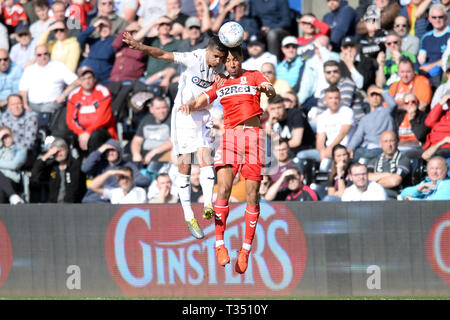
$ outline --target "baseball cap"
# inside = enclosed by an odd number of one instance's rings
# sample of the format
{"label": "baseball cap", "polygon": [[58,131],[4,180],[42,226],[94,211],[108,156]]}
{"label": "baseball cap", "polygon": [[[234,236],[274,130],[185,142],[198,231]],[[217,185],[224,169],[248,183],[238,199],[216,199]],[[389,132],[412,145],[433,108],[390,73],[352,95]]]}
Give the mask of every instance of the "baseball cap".
{"label": "baseball cap", "polygon": [[185,27],[188,29],[192,27],[196,27],[201,28],[201,23],[200,19],[194,16],[192,16],[188,18],[185,23]]}
{"label": "baseball cap", "polygon": [[26,23],[20,22],[16,27],[14,31],[16,34],[23,33],[30,33],[28,25],[24,24]]}
{"label": "baseball cap", "polygon": [[298,42],[296,37],[294,36],[288,36],[284,38],[283,39],[281,43],[282,47],[292,44],[298,46]]}
{"label": "baseball cap", "polygon": [[88,66],[82,66],[78,68],[77,73],[79,77],[80,77],[87,73],[92,73],[95,77],[95,74],[93,70]]}
{"label": "baseball cap", "polygon": [[252,35],[251,35],[249,39],[248,46],[256,45],[263,46],[266,44],[260,35],[254,35],[256,34]]}
{"label": "baseball cap", "polygon": [[355,37],[347,36],[348,37],[344,37],[341,42],[341,47],[349,46],[353,46],[359,43]]}

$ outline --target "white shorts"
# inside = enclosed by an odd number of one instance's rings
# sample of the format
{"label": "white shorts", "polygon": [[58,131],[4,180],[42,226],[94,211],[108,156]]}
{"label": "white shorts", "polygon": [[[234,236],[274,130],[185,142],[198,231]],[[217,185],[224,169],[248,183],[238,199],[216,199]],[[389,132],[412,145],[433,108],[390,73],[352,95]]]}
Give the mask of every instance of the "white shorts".
{"label": "white shorts", "polygon": [[177,155],[182,154],[187,154],[196,152],[201,147],[213,148],[214,137],[213,126],[213,119],[208,109],[204,109],[199,111],[192,112],[188,115],[178,111],[178,108],[174,107],[172,111],[171,122],[171,137],[174,151]]}

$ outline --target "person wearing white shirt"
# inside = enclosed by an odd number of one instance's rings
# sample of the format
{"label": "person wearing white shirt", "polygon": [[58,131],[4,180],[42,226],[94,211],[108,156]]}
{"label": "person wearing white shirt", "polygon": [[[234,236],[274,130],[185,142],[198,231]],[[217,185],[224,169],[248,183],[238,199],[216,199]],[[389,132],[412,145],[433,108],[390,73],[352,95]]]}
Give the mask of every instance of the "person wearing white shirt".
{"label": "person wearing white shirt", "polygon": [[[88,187],[93,191],[105,198],[110,200],[111,204],[140,204],[147,203],[147,197],[145,189],[134,186],[133,170],[127,166],[123,166],[116,170],[108,170],[93,179]],[[116,188],[104,188],[103,185],[107,179],[114,175],[117,179],[120,187]]]}
{"label": "person wearing white shirt", "polygon": [[36,62],[32,65],[26,68],[19,84],[19,92],[24,99],[24,105],[27,110],[32,110],[39,113],[53,113],[60,108],[72,90],[78,86],[78,76],[62,63],[57,61],[51,61],[48,49],[45,45],[38,45],[35,50],[35,56]]}
{"label": "person wearing white shirt", "polygon": [[265,50],[265,44],[261,40],[256,37],[252,37],[249,42],[247,46],[248,52],[250,57],[242,63],[242,68],[246,70],[261,70],[262,65],[265,63],[272,63],[276,67],[278,62],[277,60],[277,56]]}
{"label": "person wearing white shirt", "polygon": [[383,187],[379,184],[373,181],[369,181],[368,176],[368,171],[366,165],[358,163],[355,163],[350,166],[349,172],[350,180],[354,183],[350,187],[346,188],[342,196],[341,201],[379,201],[388,200],[387,194]]}
{"label": "person wearing white shirt", "polygon": [[49,7],[47,1],[37,0],[39,1],[33,1],[33,7],[36,14],[38,18],[38,20],[31,24],[29,28],[31,35],[33,39],[39,39],[41,36],[48,28],[53,21],[49,16]]}

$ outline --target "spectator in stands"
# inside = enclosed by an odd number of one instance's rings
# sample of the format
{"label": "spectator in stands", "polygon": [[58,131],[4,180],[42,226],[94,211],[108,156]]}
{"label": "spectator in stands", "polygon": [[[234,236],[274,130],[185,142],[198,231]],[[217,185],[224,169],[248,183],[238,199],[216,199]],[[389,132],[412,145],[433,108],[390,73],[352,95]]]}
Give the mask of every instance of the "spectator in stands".
{"label": "spectator in stands", "polygon": [[[272,184],[265,195],[265,199],[268,201],[276,200],[274,201],[318,201],[318,197],[314,190],[313,190],[308,186],[303,184],[304,175],[302,171],[296,167],[292,167],[283,172],[279,179]],[[283,183],[287,183],[287,187],[282,189],[281,186]]]}
{"label": "spectator in stands", "polygon": [[51,14],[50,14],[52,22],[55,21],[66,21],[66,4],[65,0],[55,0],[51,5]]}
{"label": "spectator in stands", "polygon": [[330,36],[330,26],[324,22],[317,19],[313,13],[304,14],[297,20],[299,24],[302,31],[302,36],[297,38],[299,46],[303,46],[308,44],[319,36],[323,35]]}
{"label": "spectator in stands", "polygon": [[71,93],[67,102],[67,110],[66,119],[67,127],[78,137],[78,146],[84,151],[90,153],[98,148],[111,138],[117,140],[116,123],[113,113],[112,106],[112,99],[109,90],[104,86],[97,83],[93,70],[88,67],[80,67],[78,73],[81,85]]}
{"label": "spectator in stands", "polygon": [[[366,15],[370,16],[369,12],[378,11],[380,28],[386,30],[391,30],[393,26],[395,17],[397,17],[400,9],[400,5],[396,1],[382,0],[375,0],[373,5],[369,6],[366,11]],[[357,25],[357,33],[360,35],[364,35],[370,32],[366,24],[361,20]]]}
{"label": "spectator in stands", "polygon": [[[276,70],[274,65],[269,62],[267,62],[262,65],[260,70],[261,72],[272,84],[277,94],[281,95],[285,93],[289,92],[292,90],[288,82],[282,79],[277,78]],[[260,104],[263,110],[265,110],[267,106],[268,102],[268,99],[266,95],[261,95],[260,102]]]}
{"label": "spectator in stands", "polygon": [[281,60],[280,41],[289,34],[287,30],[290,28],[291,22],[289,18],[290,14],[289,9],[289,4],[288,0],[279,0],[263,2],[256,0],[250,0],[250,8],[251,12],[250,15],[260,21],[260,29],[266,37],[267,41],[268,51],[277,56],[277,58]]}
{"label": "spectator in stands", "polygon": [[[96,17],[90,21],[89,26],[97,26],[99,20],[103,20],[107,19],[110,24],[110,35],[114,37],[121,33],[125,29],[128,24],[128,22],[122,18],[118,16],[115,11],[114,4],[113,0],[98,0],[97,3],[98,12]],[[99,30],[95,29],[92,35],[94,37],[101,37]]]}
{"label": "spectator in stands", "polygon": [[261,182],[259,191],[259,195],[262,200],[266,200],[267,202],[266,195],[268,190],[272,184],[271,178],[269,176],[265,175],[263,175],[263,179]]}
{"label": "spectator in stands", "polygon": [[258,21],[246,14],[248,7],[248,0],[231,0],[224,6],[220,6],[218,15],[215,17],[212,28],[212,32],[217,32],[223,24],[230,21],[234,21],[239,23],[243,27],[244,31],[244,47],[248,42],[252,35],[257,35],[259,31]]}
{"label": "spectator in stands", "polygon": [[[340,57],[338,53],[331,51],[331,45],[327,36],[322,35],[318,37],[310,44],[304,47],[312,46],[312,52],[310,53],[307,51],[303,53],[302,58],[307,59],[304,68],[303,74],[300,76],[301,82],[296,82],[301,86],[298,90],[298,97],[303,109],[307,112],[314,106],[317,106],[317,101],[320,97],[324,89],[328,88],[329,84],[325,76],[323,65],[330,60],[339,61]],[[297,91],[297,87],[293,87],[293,91]]]}
{"label": "spectator in stands", "polygon": [[49,9],[50,5],[48,0],[36,0],[32,1],[34,10],[38,18],[38,20],[30,25],[30,32],[33,39],[40,39],[43,33],[47,31],[52,21],[49,16]]}
{"label": "spectator in stands", "polygon": [[[89,55],[82,61],[81,66],[88,66],[93,70],[99,83],[106,82],[109,78],[113,65],[115,54],[114,48],[112,45],[116,35],[111,33],[111,22],[105,17],[98,17],[95,23],[79,34],[77,38],[81,46],[89,45]],[[99,39],[93,35],[96,30],[100,35]]]}
{"label": "spectator in stands", "polygon": [[[355,121],[359,121],[365,114],[362,105],[362,97],[356,90],[356,84],[349,78],[343,78],[340,73],[339,62],[331,60],[324,63],[323,68],[326,80],[329,86],[334,86],[340,91],[340,101],[341,105],[352,109],[354,115]],[[328,108],[325,99],[325,94],[326,90],[323,90],[322,92],[316,108],[311,109],[308,115],[310,122],[316,122],[318,116]]]}
{"label": "spectator in stands", "polygon": [[343,0],[328,0],[327,5],[330,11],[323,16],[323,22],[327,24],[330,28],[330,40],[332,47],[334,51],[339,51],[339,49],[342,45],[341,44],[342,40],[346,37],[351,37],[355,35],[356,30],[356,26],[359,20],[359,18],[355,10],[349,5],[347,1]]}
{"label": "spectator in stands", "polygon": [[31,163],[33,159],[32,154],[36,145],[36,142],[38,130],[38,119],[36,113],[25,109],[22,96],[18,94],[11,94],[7,99],[7,109],[0,116],[0,126],[8,126],[14,134],[14,143],[20,147],[27,149],[28,155],[27,160],[27,164]]}
{"label": "spectator in stands", "polygon": [[404,155],[398,148],[398,137],[394,131],[384,131],[381,136],[379,143],[383,152],[379,157],[372,159],[368,165],[369,175],[369,180],[374,181],[384,187],[389,199],[395,200],[400,192],[405,186],[410,185],[412,168],[409,158]]}
{"label": "spectator in stands", "polygon": [[358,89],[367,90],[369,86],[375,83],[375,77],[377,69],[372,60],[360,54],[360,47],[359,42],[356,37],[351,37],[349,36],[342,39],[340,46],[340,59],[339,66],[342,77],[351,79],[355,84]]}
{"label": "spectator in stands", "polygon": [[185,23],[185,27],[187,31],[187,38],[182,41],[179,46],[178,49],[179,52],[191,52],[197,49],[201,49],[206,47],[210,37],[207,33],[201,33],[201,21],[196,17],[189,17]]}
{"label": "spectator in stands", "polygon": [[106,85],[113,95],[113,110],[116,121],[119,121],[125,117],[127,113],[127,101],[129,93],[133,90],[133,82],[139,79],[144,73],[148,56],[143,52],[129,48],[123,41],[123,36],[125,32],[129,32],[133,36],[140,28],[136,21],[125,27],[125,30],[116,37],[112,43],[112,45],[116,53],[113,66],[110,74],[109,81]]}
{"label": "spectator in stands", "polygon": [[[425,125],[431,129],[426,138],[423,148],[425,151],[431,147],[435,146],[435,147],[428,151],[425,156],[432,154],[440,155],[446,157],[450,157],[450,143],[442,144],[443,140],[445,142],[444,138],[450,135],[450,113],[449,106],[450,94],[445,94],[441,99],[431,110],[427,116],[425,120]],[[436,145],[440,145],[436,150]]]}
{"label": "spectator in stands", "polygon": [[17,3],[13,0],[3,0],[2,11],[3,20],[5,24],[8,29],[9,34],[13,34],[15,28],[19,23],[21,21],[26,24],[28,23],[28,18],[25,11],[23,7],[20,3]]}
{"label": "spectator in stands", "polygon": [[388,200],[386,192],[382,186],[376,182],[368,180],[368,170],[366,165],[356,162],[351,165],[349,169],[350,178],[353,183],[354,184],[345,189],[341,199],[343,201],[379,201]]}
{"label": "spectator in stands", "polygon": [[10,94],[17,93],[19,89],[20,80],[23,74],[23,70],[19,66],[12,62],[10,57],[8,51],[4,49],[0,49],[0,108],[4,109],[3,107],[7,105],[7,99]]}
{"label": "spectator in stands", "polygon": [[195,14],[190,15],[198,17],[201,21],[202,28],[201,31],[204,32],[210,32],[212,27],[212,17],[213,13],[209,10],[209,4],[210,4],[208,0],[194,0]]}
{"label": "spectator in stands", "polygon": [[15,35],[16,44],[12,46],[10,53],[11,60],[17,64],[21,69],[23,69],[33,62],[35,49],[37,42],[36,40],[32,38],[27,26],[20,23],[16,28]]}
{"label": "spectator in stands", "polygon": [[450,28],[446,23],[447,16],[445,7],[440,3],[430,6],[429,20],[433,27],[431,31],[425,33],[421,39],[420,50],[417,57],[418,61],[421,66],[420,69],[426,73],[432,87],[437,88],[440,84],[442,72],[441,65],[442,65],[441,58],[447,46],[447,41],[450,37]]}
{"label": "spectator in stands", "polygon": [[[128,161],[124,161],[122,155],[122,149],[118,141],[110,138],[108,141],[95,151],[91,152],[82,164],[82,171],[89,176],[97,177],[98,176],[106,171],[112,170],[116,170],[123,166],[128,166],[133,170],[134,184],[139,187],[146,188],[150,185],[150,180],[139,172],[139,170],[134,163]],[[103,202],[107,202],[109,201],[91,190],[88,189],[82,201],[84,203]],[[113,176],[116,174],[111,174],[102,185],[107,188],[114,188],[119,187],[118,180]]]}
{"label": "spectator in stands", "polygon": [[363,33],[360,39],[361,53],[368,58],[370,58],[375,61],[380,53],[380,51],[384,53],[386,48],[384,44],[387,31],[381,28],[380,23],[380,17],[376,10],[374,11],[369,7],[361,22],[357,25],[364,25],[363,30],[368,30]]}
{"label": "spectator in stands", "polygon": [[171,194],[172,181],[167,173],[160,173],[157,177],[156,179],[159,192],[157,196],[153,198],[149,199],[149,203],[177,203],[178,201],[178,197],[174,195]]}
{"label": "spectator in stands", "polygon": [[9,44],[9,40],[8,31],[4,24],[1,21],[0,23],[0,49],[3,49],[8,51],[10,47]]}
{"label": "spectator in stands", "polygon": [[281,45],[281,50],[285,58],[276,66],[277,77],[288,82],[289,86],[295,91],[299,89],[301,80],[302,80],[301,70],[304,64],[304,61],[301,56],[297,55],[297,51],[298,45],[297,39],[293,36],[287,36],[282,40]]}
{"label": "spectator in stands", "polygon": [[331,169],[329,175],[329,182],[327,191],[327,195],[322,201],[340,201],[343,194],[346,189],[351,183],[348,170],[350,165],[350,155],[348,152],[346,147],[340,144],[338,144],[333,147],[332,152],[332,160]]}
{"label": "spectator in stands", "polygon": [[20,184],[21,180],[21,175],[20,170],[26,160],[27,153],[26,149],[17,145],[14,141],[14,132],[7,126],[1,126],[0,129],[0,197],[0,203],[4,203],[8,202],[12,204],[25,203],[18,194],[22,189]]}
{"label": "spectator in stands", "polygon": [[138,22],[143,28],[153,23],[161,17],[165,15],[166,9],[166,2],[164,1],[152,0],[148,0],[143,3],[141,0],[139,8],[137,12]]}
{"label": "spectator in stands", "polygon": [[283,99],[279,94],[274,97],[269,99],[267,108],[268,118],[265,124],[265,132],[273,139],[283,138],[288,141],[290,152],[290,156],[294,156],[301,150],[314,148],[314,134],[307,120],[305,115],[301,109],[285,109]]}
{"label": "spectator in stands", "polygon": [[[447,80],[443,83],[434,91],[432,99],[430,106],[432,108],[441,100],[444,95],[450,93],[450,81],[448,81],[449,78],[450,80],[450,61],[447,61],[443,67],[443,69],[445,73],[445,77]],[[449,51],[450,47],[447,47],[447,51],[448,49]],[[448,59],[444,57],[443,55],[443,59]]]}
{"label": "spectator in stands", "polygon": [[[39,122],[41,126],[47,126],[50,120],[49,114],[52,114],[61,107],[71,91],[78,85],[76,73],[74,73],[62,63],[58,61],[51,61],[49,51],[45,45],[38,45],[35,50],[35,63],[25,69],[24,73],[20,81],[19,88],[19,93],[22,95],[25,109],[37,112],[39,117]],[[64,88],[65,84],[68,87]]]}
{"label": "spectator in stands", "polygon": [[429,129],[425,124],[425,120],[427,116],[425,112],[418,110],[418,100],[415,94],[413,92],[405,94],[403,104],[394,112],[394,121],[397,134],[399,138],[399,143],[398,148],[410,158],[419,158],[422,152],[421,146],[424,142],[429,131]]}
{"label": "spectator in stands", "polygon": [[447,25],[450,25],[450,20],[449,22],[450,16],[450,1],[448,0],[440,0],[439,2],[446,8],[447,22],[446,20]]}
{"label": "spectator in stands", "polygon": [[[166,89],[169,87],[171,78],[175,75],[177,68],[175,63],[163,60],[155,59],[148,59],[146,70],[144,74],[146,79],[144,84],[150,85],[148,84],[158,85]],[[154,23],[157,25],[156,29],[158,33],[156,37],[144,37],[143,44],[161,49],[168,52],[173,52],[178,50],[181,40],[176,39],[170,34],[171,30],[172,22],[168,17],[163,16]],[[139,33],[145,28],[143,28],[134,36],[137,41],[140,37]]]}
{"label": "spectator in stands", "polygon": [[81,158],[75,158],[73,157],[65,140],[61,138],[56,138],[51,144],[49,150],[35,161],[32,171],[32,176],[37,180],[49,182],[49,193],[48,202],[53,203],[80,203],[86,191],[86,178],[84,174],[81,170]]}
{"label": "spectator in stands", "polygon": [[358,161],[361,157],[367,160],[375,158],[382,152],[381,145],[379,144],[382,133],[388,130],[394,130],[394,122],[393,115],[397,105],[391,96],[387,92],[376,86],[374,84],[368,88],[368,100],[370,108],[370,112],[363,117],[359,122],[356,131],[352,136],[347,146],[351,157],[354,161]]}
{"label": "spectator in stands", "polygon": [[450,159],[449,155],[450,151],[448,147],[446,148],[441,148],[445,145],[450,145],[450,136],[448,135],[441,140],[433,145],[432,145],[425,150],[423,152],[421,156],[425,161],[429,161],[432,157],[438,154],[443,154],[443,158],[444,156],[446,158],[448,163],[450,163]]}
{"label": "spectator in stands", "polygon": [[173,22],[172,29],[172,36],[179,38],[183,38],[185,24],[189,16],[182,12],[181,11],[181,0],[165,0],[166,4],[166,10],[165,15],[170,18]]}
{"label": "spectator in stands", "polygon": [[402,41],[400,37],[394,32],[390,32],[386,37],[386,41],[385,43],[388,50],[389,50],[390,56],[384,59],[378,58],[381,60],[377,60],[379,65],[379,70],[380,82],[377,84],[380,86],[385,84],[389,86],[400,79],[398,73],[399,65],[401,57],[408,57],[414,65],[415,72],[419,70],[419,65],[417,62],[416,56],[406,51],[402,51]]}
{"label": "spectator in stands", "polygon": [[[420,45],[420,39],[416,36],[412,35],[409,31],[410,31],[410,25],[408,20],[404,15],[400,15],[395,18],[394,22],[393,31],[400,37],[402,45],[401,46],[401,50],[409,53],[415,56],[418,54]],[[391,56],[389,50],[386,51],[387,57]]]}
{"label": "spectator in stands", "polygon": [[431,25],[427,17],[427,11],[430,0],[411,0],[408,4],[402,7],[399,12],[399,15],[406,17],[410,26],[410,34],[417,37],[420,40],[424,34],[431,29]]}
{"label": "spectator in stands", "polygon": [[125,1],[121,1],[119,7],[115,9],[117,9],[117,14],[122,18],[128,23],[133,23],[136,19],[137,11],[139,7],[139,0],[127,0]]}
{"label": "spectator in stands", "polygon": [[431,102],[432,94],[432,89],[429,81],[425,76],[416,74],[414,70],[414,65],[411,60],[407,57],[401,57],[399,63],[398,69],[398,73],[400,80],[395,82],[391,85],[389,89],[389,93],[395,100],[398,105],[402,104],[405,94],[409,92],[414,92],[419,100],[419,110],[424,111]]}
{"label": "spectator in stands", "polygon": [[[80,44],[75,37],[69,37],[69,33],[65,23],[62,21],[56,21],[51,23],[49,27],[41,36],[37,41],[37,45],[43,45],[47,44],[48,49],[51,55],[51,59],[54,61],[59,61],[65,64],[70,70],[74,72],[76,71],[81,53],[81,49]],[[49,36],[51,32],[53,32],[56,40],[49,40]]]}
{"label": "spectator in stands", "polygon": [[38,20],[38,18],[35,12],[33,7],[32,0],[19,0],[20,3],[23,7],[25,11],[27,16],[28,24],[32,25],[31,24]]}
{"label": "spectator in stands", "polygon": [[165,98],[156,95],[148,104],[149,113],[139,122],[138,128],[131,142],[131,150],[133,162],[140,163],[146,166],[150,164],[151,161],[158,161],[159,158],[172,149],[172,144],[170,136],[170,116],[169,118],[170,107]]}
{"label": "spectator in stands", "polygon": [[264,39],[258,36],[252,35],[248,43],[247,47],[249,58],[243,62],[242,67],[247,70],[261,70],[262,64],[269,62],[276,66],[278,62],[277,60],[277,56],[265,50],[266,46],[265,47]]}
{"label": "spectator in stands", "polygon": [[[112,204],[142,204],[147,203],[147,198],[145,189],[134,185],[134,170],[127,166],[122,166],[116,169],[108,170],[93,179],[88,188]],[[112,178],[117,179],[118,183],[116,188],[105,184]]]}
{"label": "spectator in stands", "polygon": [[[273,154],[276,161],[276,167],[275,165],[276,170],[269,170],[268,174],[272,182],[276,182],[286,170],[292,167],[293,165],[292,161],[290,157],[290,151],[288,143],[288,140],[282,138],[278,140],[278,143],[274,144],[273,149]],[[287,188],[287,183],[281,184],[281,188]]]}
{"label": "spectator in stands", "polygon": [[427,162],[427,177],[417,185],[405,188],[400,195],[400,199],[405,200],[450,200],[450,180],[448,177],[448,163],[442,156],[434,156]]}
{"label": "spectator in stands", "polygon": [[352,129],[354,125],[354,118],[352,109],[342,104],[340,90],[335,86],[330,86],[325,92],[324,100],[328,109],[318,116],[317,123],[316,146],[315,154],[311,157],[310,155],[306,158],[312,158],[319,162],[321,162],[320,169],[322,171],[328,171],[331,163],[332,150],[335,145],[340,144],[347,146],[353,130]]}

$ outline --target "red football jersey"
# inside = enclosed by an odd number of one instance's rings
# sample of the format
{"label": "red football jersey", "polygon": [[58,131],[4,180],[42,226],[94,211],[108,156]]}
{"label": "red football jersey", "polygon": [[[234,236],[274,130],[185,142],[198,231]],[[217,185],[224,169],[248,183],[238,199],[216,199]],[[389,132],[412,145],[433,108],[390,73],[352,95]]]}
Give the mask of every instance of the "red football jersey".
{"label": "red football jersey", "polygon": [[3,12],[5,24],[14,27],[16,27],[20,20],[27,21],[27,17],[26,13],[24,9],[20,4],[16,3],[9,9],[5,7],[3,8]]}
{"label": "red football jersey", "polygon": [[263,83],[271,83],[262,74],[260,71],[252,71],[244,70],[243,74],[239,77],[235,78],[229,77],[219,89],[215,82],[208,91],[204,92],[208,98],[208,102],[211,103],[218,98],[223,108],[224,125],[225,129],[235,128],[235,126],[256,115],[260,115],[264,112],[260,105],[260,97],[261,93],[255,89]]}

